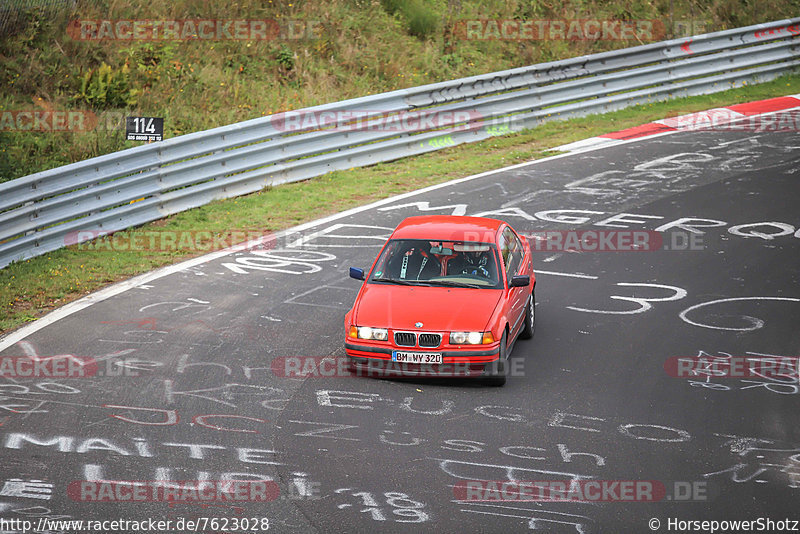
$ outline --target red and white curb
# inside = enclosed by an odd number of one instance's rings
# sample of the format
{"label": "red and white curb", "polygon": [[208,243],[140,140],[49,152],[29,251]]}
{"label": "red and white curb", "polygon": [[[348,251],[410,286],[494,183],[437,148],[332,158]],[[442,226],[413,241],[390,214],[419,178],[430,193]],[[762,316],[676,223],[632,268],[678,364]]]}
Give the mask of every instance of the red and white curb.
{"label": "red and white curb", "polygon": [[[760,119],[758,123],[742,124],[747,117],[768,116],[783,111],[800,108],[800,95],[791,95],[692,113],[659,120],[646,124],[559,146],[554,149],[565,152],[580,152],[613,145],[626,141],[643,139],[680,131],[703,130],[713,129],[766,131],[770,129],[800,131],[799,117],[788,117],[772,122]],[[792,124],[781,124],[788,121]]]}

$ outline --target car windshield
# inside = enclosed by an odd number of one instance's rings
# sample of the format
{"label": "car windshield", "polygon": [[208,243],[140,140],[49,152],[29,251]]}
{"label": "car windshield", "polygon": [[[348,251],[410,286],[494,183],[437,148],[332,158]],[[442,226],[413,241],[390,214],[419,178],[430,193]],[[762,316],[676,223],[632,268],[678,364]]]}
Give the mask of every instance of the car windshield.
{"label": "car windshield", "polygon": [[375,265],[369,281],[378,283],[454,287],[488,288],[497,289],[502,288],[496,248],[492,243],[453,241],[419,240],[403,239],[392,240],[387,244]]}

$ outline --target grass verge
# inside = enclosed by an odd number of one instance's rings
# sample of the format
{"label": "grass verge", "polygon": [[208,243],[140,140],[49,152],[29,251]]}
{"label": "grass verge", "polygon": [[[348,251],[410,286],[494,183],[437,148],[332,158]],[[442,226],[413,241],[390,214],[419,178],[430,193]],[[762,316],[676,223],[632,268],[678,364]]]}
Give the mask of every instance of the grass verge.
{"label": "grass verge", "polygon": [[[669,38],[713,32],[797,16],[799,0],[652,0],[637,2],[626,0],[360,0],[271,0],[264,2],[209,2],[205,0],[171,0],[165,3],[140,0],[3,1],[0,30],[0,112],[0,135],[0,182],[139,145],[124,136],[125,116],[164,117],[165,139],[286,111],[367,95],[650,43]],[[180,37],[162,38],[126,35],[116,21],[192,21],[200,19],[220,22],[270,20],[278,33],[267,38],[194,37],[193,24],[184,26]],[[541,23],[593,21],[613,29],[624,21],[642,29],[631,34],[593,30],[579,22],[567,32],[537,30],[535,40],[502,38],[496,29],[468,36],[465,24],[481,21],[513,20]],[[83,112],[85,130],[70,131],[14,125],[14,112],[45,112],[62,111]],[[99,23],[97,34],[89,28]]]}
{"label": "grass verge", "polygon": [[[792,74],[768,83],[748,86],[714,94],[638,106],[607,114],[550,123],[519,133],[362,168],[333,172],[307,181],[270,188],[242,197],[216,202],[145,225],[136,230],[147,232],[162,230],[186,231],[207,230],[224,236],[233,231],[258,229],[267,232],[280,230],[390,196],[469,175],[552,155],[552,147],[638,125],[665,117],[745,102],[800,93],[800,74]],[[73,246],[0,269],[0,333],[6,333],[43,315],[50,310],[118,281],[199,255],[188,250],[166,251],[141,250],[112,252]]]}

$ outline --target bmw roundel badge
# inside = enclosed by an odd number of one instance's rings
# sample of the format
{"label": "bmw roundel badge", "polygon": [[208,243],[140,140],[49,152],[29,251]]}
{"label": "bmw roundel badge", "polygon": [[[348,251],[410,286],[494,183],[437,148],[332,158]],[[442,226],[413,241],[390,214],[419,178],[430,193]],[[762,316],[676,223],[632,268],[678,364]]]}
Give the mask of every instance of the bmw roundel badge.
{"label": "bmw roundel badge", "polygon": [[421,328],[423,327],[423,323],[421,322],[416,322],[415,325],[416,328]]}

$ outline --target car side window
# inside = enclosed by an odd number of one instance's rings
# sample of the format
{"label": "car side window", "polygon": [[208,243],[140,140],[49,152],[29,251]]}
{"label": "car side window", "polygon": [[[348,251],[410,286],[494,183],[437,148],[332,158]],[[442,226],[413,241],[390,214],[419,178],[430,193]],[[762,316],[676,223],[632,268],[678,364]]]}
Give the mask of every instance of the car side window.
{"label": "car side window", "polygon": [[501,251],[506,272],[506,276],[509,280],[517,271],[522,250],[517,238],[507,226],[502,232],[500,241]]}
{"label": "car side window", "polygon": [[520,240],[518,236],[512,231],[511,235],[513,239],[515,249],[516,263],[513,268],[513,274],[519,274],[520,269],[524,255],[524,249]]}
{"label": "car side window", "polygon": [[507,269],[509,257],[510,250],[509,249],[509,242],[505,231],[503,231],[498,239],[498,245],[500,250],[501,256],[503,263],[503,267]]}
{"label": "car side window", "polygon": [[509,281],[513,275],[520,273],[519,272],[524,253],[524,249],[519,239],[510,228],[506,227],[503,232],[502,238],[504,263],[506,268],[506,276]]}

